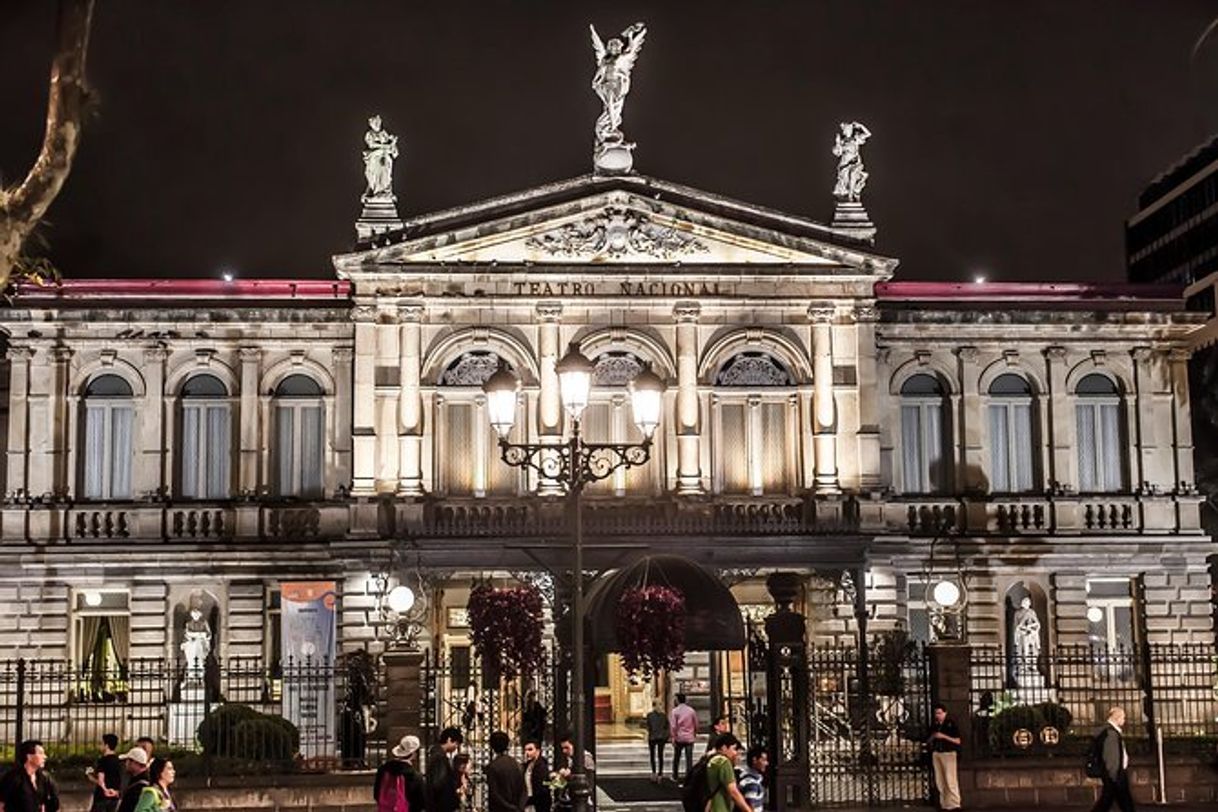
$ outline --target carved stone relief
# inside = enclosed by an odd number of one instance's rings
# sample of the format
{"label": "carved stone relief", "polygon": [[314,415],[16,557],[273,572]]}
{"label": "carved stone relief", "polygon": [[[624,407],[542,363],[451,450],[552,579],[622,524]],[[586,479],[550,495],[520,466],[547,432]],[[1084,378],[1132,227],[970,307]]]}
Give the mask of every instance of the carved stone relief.
{"label": "carved stone relief", "polygon": [[671,259],[707,250],[707,246],[694,236],[675,228],[656,224],[647,215],[622,208],[607,208],[580,221],[528,239],[525,245],[553,256],[575,257],[622,256],[629,254],[641,254],[661,259]]}

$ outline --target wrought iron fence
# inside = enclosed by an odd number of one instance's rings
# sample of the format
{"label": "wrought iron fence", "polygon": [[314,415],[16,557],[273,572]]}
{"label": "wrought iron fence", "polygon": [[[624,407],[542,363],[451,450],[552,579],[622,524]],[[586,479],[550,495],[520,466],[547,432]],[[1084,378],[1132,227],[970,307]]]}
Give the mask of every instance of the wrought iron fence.
{"label": "wrought iron fence", "polygon": [[1166,754],[1197,754],[1214,756],[1218,745],[1218,653],[1212,645],[1194,644],[1174,646],[1157,645],[1128,649],[1112,649],[1088,645],[1064,646],[1033,656],[1011,656],[998,649],[973,649],[971,656],[971,705],[975,751],[980,755],[998,757],[1080,755],[1086,751],[1096,730],[1105,723],[1110,707],[1122,707],[1126,713],[1125,740],[1133,755],[1149,755],[1156,746],[1155,735],[1161,737]]}
{"label": "wrought iron fence", "polygon": [[893,639],[883,639],[868,647],[865,658],[855,646],[816,648],[808,652],[809,684],[808,692],[810,785],[813,805],[864,804],[871,806],[925,802],[929,795],[929,778],[924,743],[927,736],[931,689],[928,657],[925,648]]}
{"label": "wrought iron fence", "polygon": [[154,741],[157,755],[169,754],[181,773],[296,771],[361,767],[377,763],[384,755],[383,737],[375,730],[376,700],[343,662],[308,661],[269,663],[259,658],[234,658],[224,661],[212,658],[194,668],[181,661],[140,659],[102,668],[77,666],[61,660],[25,659],[0,661],[0,742],[13,743],[27,738],[43,741],[53,764],[82,764],[96,757],[103,734],[114,733],[125,747],[143,736]]}

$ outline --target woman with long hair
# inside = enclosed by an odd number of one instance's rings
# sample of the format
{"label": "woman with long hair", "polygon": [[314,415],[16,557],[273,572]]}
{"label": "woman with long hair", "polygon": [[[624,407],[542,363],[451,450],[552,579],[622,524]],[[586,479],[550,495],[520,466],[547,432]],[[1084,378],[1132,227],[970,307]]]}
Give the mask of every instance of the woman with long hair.
{"label": "woman with long hair", "polygon": [[153,761],[149,771],[150,785],[142,790],[134,812],[176,812],[176,806],[169,788],[175,780],[175,769],[172,762],[168,759],[158,758]]}

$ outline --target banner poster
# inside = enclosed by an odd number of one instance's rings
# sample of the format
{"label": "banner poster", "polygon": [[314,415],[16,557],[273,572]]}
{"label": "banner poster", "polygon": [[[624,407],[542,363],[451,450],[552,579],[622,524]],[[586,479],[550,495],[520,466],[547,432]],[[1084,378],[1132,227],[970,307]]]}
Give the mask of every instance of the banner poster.
{"label": "banner poster", "polygon": [[281,660],[283,672],[282,693],[282,715],[299,728],[301,755],[307,759],[335,757],[337,753],[335,714],[336,710],[335,662],[336,648],[336,583],[331,581],[281,583]]}

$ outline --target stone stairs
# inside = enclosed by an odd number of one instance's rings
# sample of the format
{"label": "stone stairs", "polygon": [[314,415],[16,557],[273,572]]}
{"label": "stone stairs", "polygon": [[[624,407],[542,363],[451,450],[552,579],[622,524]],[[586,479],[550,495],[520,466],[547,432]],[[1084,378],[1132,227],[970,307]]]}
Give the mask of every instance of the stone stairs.
{"label": "stone stairs", "polygon": [[[602,741],[598,741],[596,747],[597,775],[623,776],[628,775],[647,777],[651,773],[647,743],[643,738]],[[671,759],[671,748],[666,748],[666,754]]]}

